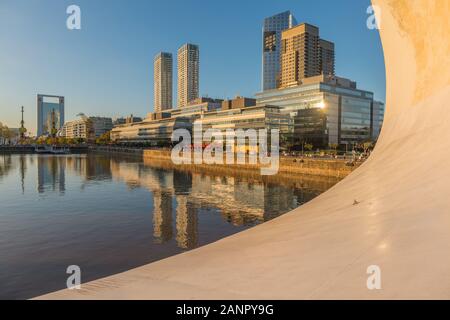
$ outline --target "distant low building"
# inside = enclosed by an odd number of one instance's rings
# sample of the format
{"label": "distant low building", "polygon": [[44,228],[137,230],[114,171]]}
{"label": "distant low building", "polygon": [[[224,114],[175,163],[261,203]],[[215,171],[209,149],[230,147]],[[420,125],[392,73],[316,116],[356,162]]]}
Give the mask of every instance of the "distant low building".
{"label": "distant low building", "polygon": [[93,127],[92,121],[91,121],[86,117],[82,117],[76,120],[66,122],[62,128],[58,131],[58,136],[69,139],[81,139],[90,140],[95,138],[95,131]]}
{"label": "distant low building", "polygon": [[284,136],[292,135],[293,129],[293,120],[289,114],[282,113],[280,108],[276,106],[262,105],[256,106],[256,99],[241,97],[236,97],[235,99],[224,101],[219,99],[203,98],[196,99],[190,104],[182,108],[167,110],[160,112],[149,113],[146,119],[138,123],[125,124],[115,127],[111,132],[111,140],[118,143],[149,143],[155,145],[163,143],[167,144],[171,142],[172,132],[177,129],[186,129],[192,132],[193,124],[202,124],[203,132],[210,128],[223,130],[230,129],[240,129],[245,130],[252,129],[256,130],[263,129],[279,129],[281,134]]}
{"label": "distant low building", "polygon": [[105,117],[87,117],[84,115],[80,115],[80,118],[75,120],[66,122],[62,128],[58,131],[58,136],[70,139],[82,139],[89,140],[97,138],[104,134],[108,132],[113,128],[112,119]]}
{"label": "distant low building", "polygon": [[113,126],[113,123],[111,118],[105,117],[92,117],[88,118],[92,121],[92,123],[94,131],[94,136],[97,138],[108,132],[112,130]]}
{"label": "distant low building", "polygon": [[132,115],[128,117],[126,117],[116,118],[113,122],[113,126],[117,126],[119,125],[135,123],[141,122],[144,120],[140,117],[136,117]]}
{"label": "distant low building", "polygon": [[233,99],[229,100],[226,100],[222,102],[222,110],[237,109],[239,109],[251,106],[255,106],[256,104],[256,99],[238,96]]}
{"label": "distant low building", "polygon": [[166,111],[170,112],[171,116],[176,118],[179,117],[186,117],[190,118],[194,120],[200,117],[202,113],[204,113],[221,109],[223,100],[221,99],[216,99],[205,97],[201,97],[203,98],[198,98],[192,101],[186,107],[168,110]]}

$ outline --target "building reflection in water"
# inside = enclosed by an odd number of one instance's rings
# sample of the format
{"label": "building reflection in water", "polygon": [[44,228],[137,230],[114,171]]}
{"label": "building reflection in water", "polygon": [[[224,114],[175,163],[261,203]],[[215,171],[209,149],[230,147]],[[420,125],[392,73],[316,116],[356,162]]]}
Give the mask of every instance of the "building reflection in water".
{"label": "building reflection in water", "polygon": [[61,193],[65,193],[65,179],[66,157],[41,156],[37,158],[38,168],[38,192],[42,194],[49,190],[54,191],[58,191]]}
{"label": "building reflection in water", "polygon": [[[301,204],[315,197],[319,192],[306,191],[302,188],[264,182],[248,178],[228,176],[217,176],[179,171],[174,169],[158,168],[149,166],[141,162],[115,156],[84,155],[61,157],[37,157],[38,171],[38,190],[40,194],[50,191],[65,192],[65,170],[73,171],[77,175],[83,178],[82,187],[91,181],[118,180],[125,183],[131,188],[145,188],[151,192],[153,199],[152,219],[154,241],[161,244],[173,241],[182,249],[192,249],[199,245],[199,210],[205,210],[220,214],[222,220],[235,226],[249,226],[270,220],[297,207]],[[26,161],[21,161],[22,182],[25,176],[26,166]],[[0,177],[6,170],[7,164],[3,164],[0,168]]]}
{"label": "building reflection in water", "polygon": [[14,169],[15,169],[15,162],[12,161],[12,156],[8,154],[2,154],[4,155],[0,155],[0,179],[4,178],[5,177]]}
{"label": "building reflection in water", "polygon": [[84,174],[85,179],[89,181],[95,181],[110,180],[112,179],[111,164],[111,159],[107,157],[99,157],[94,154],[87,154],[84,163],[85,163]]}
{"label": "building reflection in water", "polygon": [[118,161],[113,158],[111,165],[113,178],[119,179],[127,183],[131,187],[142,187],[148,189],[153,194],[153,234],[156,243],[164,243],[174,239],[178,247],[185,249],[195,248],[199,243],[199,210],[209,209],[220,214],[223,220],[235,226],[248,226],[270,220],[297,207],[307,198],[311,199],[318,194],[314,192],[305,192],[300,189],[275,184],[229,176],[211,176],[206,174],[185,172],[172,169],[152,167],[139,162]]}
{"label": "building reflection in water", "polygon": [[172,215],[172,197],[169,193],[159,191],[155,191],[153,194],[153,226],[154,230],[153,235],[156,243],[164,243],[171,240],[173,236]]}
{"label": "building reflection in water", "polygon": [[[100,157],[93,155],[72,155],[70,156],[37,156],[38,186],[38,192],[41,194],[52,191],[53,192],[58,191],[63,195],[66,189],[65,185],[66,183],[65,178],[67,170],[82,178],[83,183],[81,185],[82,190],[88,183],[108,180],[112,180],[111,159],[107,157]],[[21,162],[19,163],[24,163],[24,170],[26,170],[26,161]],[[36,158],[30,157],[29,160],[33,160]]]}
{"label": "building reflection in water", "polygon": [[195,248],[198,244],[198,216],[197,211],[193,204],[189,202],[188,195],[176,195],[177,208],[176,211],[176,223],[177,235],[176,240],[179,247],[185,249],[190,249]]}
{"label": "building reflection in water", "polygon": [[188,203],[188,198],[192,185],[192,178],[191,174],[177,171],[155,170],[148,170],[141,168],[141,176],[140,180],[152,191],[153,197],[153,233],[155,241],[159,243],[164,243],[173,239],[173,214],[175,208],[176,220],[175,226],[176,230],[176,240],[178,247],[185,249],[190,249],[198,246],[198,228],[197,213],[192,203]]}
{"label": "building reflection in water", "polygon": [[20,162],[19,160],[20,166],[20,172],[21,184],[22,194],[26,193],[25,192],[25,179],[27,167],[27,164],[26,155],[21,154],[23,155],[20,155]]}

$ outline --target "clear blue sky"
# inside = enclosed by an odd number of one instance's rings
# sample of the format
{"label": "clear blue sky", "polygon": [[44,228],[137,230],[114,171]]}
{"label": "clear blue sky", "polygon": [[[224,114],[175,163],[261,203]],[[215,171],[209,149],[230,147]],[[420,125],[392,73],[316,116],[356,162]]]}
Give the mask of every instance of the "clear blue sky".
{"label": "clear blue sky", "polygon": [[[26,127],[34,133],[36,129],[36,94],[40,93],[66,96],[66,120],[73,119],[79,113],[114,117],[132,114],[142,116],[153,110],[153,57],[160,51],[172,52],[175,58],[177,48],[188,41],[200,45],[200,94],[218,98],[231,97],[237,94],[251,96],[260,90],[261,76],[261,31],[263,18],[290,9],[299,22],[308,22],[317,25],[323,38],[336,43],[336,70],[338,76],[348,77],[357,81],[360,88],[374,91],[376,98],[385,101],[385,72],[383,54],[378,32],[366,28],[368,0],[226,0],[167,0],[163,1],[143,0],[0,0],[0,121],[12,127],[18,127],[20,119],[20,106],[24,104],[26,112]],[[80,5],[82,13],[82,30],[69,31],[66,27],[66,7],[72,4]]]}

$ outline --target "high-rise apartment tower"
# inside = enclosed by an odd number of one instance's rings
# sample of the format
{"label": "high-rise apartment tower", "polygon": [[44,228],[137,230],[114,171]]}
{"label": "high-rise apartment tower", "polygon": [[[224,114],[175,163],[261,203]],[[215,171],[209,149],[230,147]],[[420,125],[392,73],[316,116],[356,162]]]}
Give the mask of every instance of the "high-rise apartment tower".
{"label": "high-rise apartment tower", "polygon": [[262,80],[262,90],[269,90],[277,88],[277,84],[279,79],[280,69],[281,33],[285,30],[293,27],[297,23],[293,15],[288,11],[269,17],[264,20],[263,33],[263,47]]}
{"label": "high-rise apartment tower", "polygon": [[154,62],[154,112],[160,112],[172,108],[173,98],[172,92],[173,80],[173,61],[172,54],[170,53],[161,52],[155,57]]}
{"label": "high-rise apartment tower", "polygon": [[301,79],[315,76],[323,74],[326,75],[334,75],[335,71],[334,64],[334,43],[320,39],[319,32],[319,28],[309,24],[304,23],[289,29],[282,32],[281,43],[281,68],[279,86],[282,88],[301,84]]}
{"label": "high-rise apartment tower", "polygon": [[199,46],[192,44],[186,44],[178,49],[178,80],[177,107],[183,107],[187,105],[192,101],[199,97]]}

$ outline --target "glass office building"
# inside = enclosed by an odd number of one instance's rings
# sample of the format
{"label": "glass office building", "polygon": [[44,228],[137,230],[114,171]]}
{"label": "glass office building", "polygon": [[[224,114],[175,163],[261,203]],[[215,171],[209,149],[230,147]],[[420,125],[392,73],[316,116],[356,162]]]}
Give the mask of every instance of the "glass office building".
{"label": "glass office building", "polygon": [[277,78],[280,72],[281,35],[283,31],[296,25],[297,23],[290,11],[288,11],[269,17],[264,20],[263,33],[263,56],[262,79],[262,89],[263,91],[277,88]]}
{"label": "glass office building", "polygon": [[385,109],[385,104],[379,101],[374,101],[374,106],[372,112],[372,120],[373,118],[372,125],[372,136],[374,140],[376,140],[380,134],[384,119]]}
{"label": "glass office building", "polygon": [[64,123],[64,97],[58,96],[42,95],[38,95],[37,98],[37,136],[50,135],[54,124],[57,131],[63,127]]}
{"label": "glass office building", "polygon": [[228,129],[237,130],[241,129],[244,130],[252,129],[256,130],[265,129],[269,130],[278,129],[282,135],[291,133],[293,122],[290,116],[281,112],[279,107],[273,106],[252,106],[248,107],[225,110],[212,111],[204,114],[194,122],[197,124],[201,123],[203,131],[210,129],[216,129],[224,131]]}
{"label": "glass office building", "polygon": [[326,147],[332,145],[348,145],[352,146],[357,143],[377,139],[380,131],[384,112],[384,103],[374,101],[372,92],[357,89],[355,82],[342,78],[321,75],[316,77],[306,78],[301,86],[265,91],[256,95],[258,105],[275,105],[280,107],[283,112],[289,114],[294,120],[294,130],[293,141],[294,145],[300,145],[305,142],[310,143],[317,147]]}

